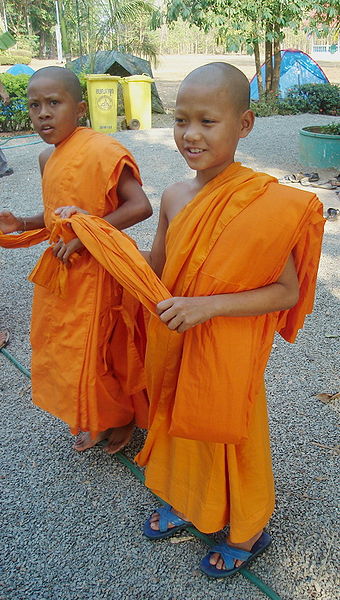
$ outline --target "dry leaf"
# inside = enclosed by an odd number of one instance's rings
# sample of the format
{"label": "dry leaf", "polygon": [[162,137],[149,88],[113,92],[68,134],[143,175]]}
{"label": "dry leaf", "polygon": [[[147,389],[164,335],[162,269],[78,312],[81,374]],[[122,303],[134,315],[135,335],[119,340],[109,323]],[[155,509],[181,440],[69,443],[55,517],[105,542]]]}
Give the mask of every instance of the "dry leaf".
{"label": "dry leaf", "polygon": [[195,538],[192,536],[182,536],[180,537],[173,537],[170,539],[170,543],[176,544],[179,543],[193,540]]}
{"label": "dry leaf", "polygon": [[31,383],[28,384],[28,385],[21,390],[20,397],[21,397],[29,391],[30,391],[31,387]]}
{"label": "dry leaf", "polygon": [[327,393],[319,393],[321,394],[316,394],[315,397],[322,402],[326,404],[327,404],[333,400],[340,398],[340,393],[331,394]]}
{"label": "dry leaf", "polygon": [[338,445],[334,446],[330,446],[313,441],[311,443],[314,445],[323,449],[334,451],[336,454],[340,454],[340,446]]}

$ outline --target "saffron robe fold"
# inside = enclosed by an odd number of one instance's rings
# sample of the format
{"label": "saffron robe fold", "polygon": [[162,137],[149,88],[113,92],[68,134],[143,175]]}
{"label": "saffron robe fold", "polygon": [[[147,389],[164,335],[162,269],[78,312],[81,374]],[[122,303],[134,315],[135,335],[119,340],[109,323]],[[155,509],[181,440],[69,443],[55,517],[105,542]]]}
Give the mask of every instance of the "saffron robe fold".
{"label": "saffron robe fold", "polygon": [[[144,428],[147,424],[148,401],[145,392],[145,379],[143,366],[145,346],[145,331],[143,314],[139,303],[118,284],[87,250],[72,256],[72,267],[68,268],[52,255],[52,248],[47,248],[29,278],[36,284],[34,294],[31,331],[32,355],[32,397],[36,404],[68,423],[72,432],[90,431],[93,435],[108,428],[127,424],[135,417],[137,423]],[[124,166],[130,167],[134,177],[141,183],[138,168],[131,154],[114,139],[87,128],[77,128],[66,140],[56,147],[45,166],[42,183],[43,191],[45,229],[16,235],[0,235],[0,245],[6,247],[28,246],[49,239],[57,218],[54,212],[57,207],[73,204],[102,217],[118,208],[117,185]],[[74,234],[65,230],[64,241],[68,241]]]}

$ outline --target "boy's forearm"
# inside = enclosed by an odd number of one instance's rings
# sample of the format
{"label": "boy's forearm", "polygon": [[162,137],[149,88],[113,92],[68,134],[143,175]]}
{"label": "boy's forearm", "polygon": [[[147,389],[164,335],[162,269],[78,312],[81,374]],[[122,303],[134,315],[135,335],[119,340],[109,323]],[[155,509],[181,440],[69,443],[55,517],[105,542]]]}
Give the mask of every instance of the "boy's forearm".
{"label": "boy's forearm", "polygon": [[147,251],[139,250],[140,253],[143,257],[148,263],[151,267],[152,266],[151,261],[151,251]]}
{"label": "boy's forearm", "polygon": [[18,230],[23,231],[28,231],[37,229],[41,229],[45,227],[44,217],[44,213],[43,212],[41,213],[33,216],[27,217],[17,217],[18,220],[20,224],[18,228]]}
{"label": "boy's forearm", "polygon": [[207,307],[212,317],[218,316],[237,317],[255,316],[288,309],[294,306],[298,300],[298,293],[294,290],[287,289],[283,284],[277,282],[267,286],[253,290],[236,293],[217,295],[206,297]]}

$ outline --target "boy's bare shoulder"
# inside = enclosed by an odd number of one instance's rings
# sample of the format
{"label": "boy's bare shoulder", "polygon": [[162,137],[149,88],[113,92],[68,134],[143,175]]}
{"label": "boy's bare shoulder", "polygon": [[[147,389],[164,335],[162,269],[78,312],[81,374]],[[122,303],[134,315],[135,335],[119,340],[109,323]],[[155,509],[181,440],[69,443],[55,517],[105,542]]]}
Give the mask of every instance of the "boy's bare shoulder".
{"label": "boy's bare shoulder", "polygon": [[44,168],[49,157],[50,157],[54,150],[54,146],[50,146],[52,147],[45,148],[39,155],[39,163],[41,174],[43,174]]}
{"label": "boy's bare shoulder", "polygon": [[186,180],[175,183],[167,187],[164,191],[162,197],[162,211],[166,216],[169,223],[189,201],[194,197],[196,192],[194,182],[194,180]]}
{"label": "boy's bare shoulder", "polygon": [[192,186],[192,183],[190,179],[189,180],[185,180],[183,181],[177,182],[166,187],[163,193],[163,197],[167,198],[167,197],[179,194],[180,193],[186,192],[190,190]]}

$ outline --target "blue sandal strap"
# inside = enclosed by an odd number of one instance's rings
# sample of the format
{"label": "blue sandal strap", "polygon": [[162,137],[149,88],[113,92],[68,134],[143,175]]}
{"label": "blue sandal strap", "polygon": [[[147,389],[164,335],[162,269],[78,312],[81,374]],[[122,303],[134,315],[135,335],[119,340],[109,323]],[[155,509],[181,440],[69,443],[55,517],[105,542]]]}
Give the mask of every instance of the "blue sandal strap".
{"label": "blue sandal strap", "polygon": [[169,529],[168,524],[170,523],[176,526],[184,525],[188,523],[188,521],[183,520],[172,512],[170,507],[163,506],[163,507],[158,508],[156,512],[159,514],[159,531],[163,533]]}
{"label": "blue sandal strap", "polygon": [[235,547],[230,546],[226,543],[221,543],[221,544],[214,546],[209,550],[209,554],[215,553],[219,553],[223,559],[225,564],[226,570],[230,570],[234,568],[235,564],[235,560],[245,561],[252,556],[252,553]]}

